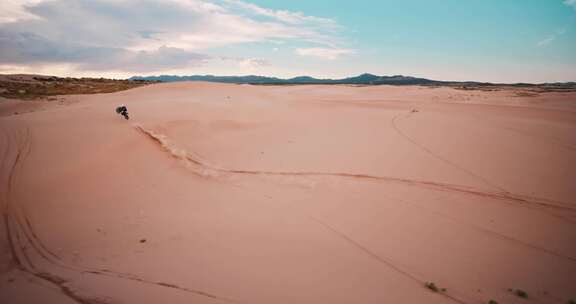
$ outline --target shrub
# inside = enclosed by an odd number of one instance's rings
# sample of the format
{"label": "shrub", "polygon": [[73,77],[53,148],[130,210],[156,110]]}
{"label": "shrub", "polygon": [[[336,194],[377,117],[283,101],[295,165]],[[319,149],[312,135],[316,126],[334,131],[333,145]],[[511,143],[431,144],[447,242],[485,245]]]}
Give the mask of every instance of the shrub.
{"label": "shrub", "polygon": [[425,285],[425,287],[435,292],[445,292],[448,290],[445,288],[440,288],[433,282],[426,282]]}
{"label": "shrub", "polygon": [[435,292],[439,292],[439,288],[434,284],[436,283],[430,282],[426,282],[425,284],[425,288],[426,287],[431,290]]}
{"label": "shrub", "polygon": [[528,298],[528,294],[524,291],[519,289],[516,289],[513,293],[519,297],[524,298]]}

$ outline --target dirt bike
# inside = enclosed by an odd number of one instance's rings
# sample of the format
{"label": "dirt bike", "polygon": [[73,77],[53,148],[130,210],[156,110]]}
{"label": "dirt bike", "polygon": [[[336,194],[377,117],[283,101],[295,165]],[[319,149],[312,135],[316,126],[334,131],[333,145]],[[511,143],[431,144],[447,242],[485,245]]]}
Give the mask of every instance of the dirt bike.
{"label": "dirt bike", "polygon": [[128,112],[127,113],[127,108],[125,106],[121,106],[116,108],[116,113],[121,115],[127,120],[129,119]]}

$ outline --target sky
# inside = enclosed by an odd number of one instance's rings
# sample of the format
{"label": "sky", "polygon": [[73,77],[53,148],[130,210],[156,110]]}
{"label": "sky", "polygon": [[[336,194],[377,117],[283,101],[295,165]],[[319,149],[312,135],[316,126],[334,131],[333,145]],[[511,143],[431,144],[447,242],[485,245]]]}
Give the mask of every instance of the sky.
{"label": "sky", "polygon": [[110,0],[1,0],[0,5],[0,73],[26,73],[78,77],[101,77],[124,78],[136,75],[259,75],[285,78],[306,75],[321,78],[340,78],[366,73],[381,75],[405,75],[441,80],[468,80],[498,82],[543,82],[576,81],[576,0],[363,0],[349,1],[327,0]]}

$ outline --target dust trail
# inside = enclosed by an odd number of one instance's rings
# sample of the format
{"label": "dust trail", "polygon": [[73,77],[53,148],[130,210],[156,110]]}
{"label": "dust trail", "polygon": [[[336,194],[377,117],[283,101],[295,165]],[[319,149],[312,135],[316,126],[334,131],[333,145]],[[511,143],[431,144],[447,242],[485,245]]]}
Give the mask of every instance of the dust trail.
{"label": "dust trail", "polygon": [[170,153],[172,157],[183,161],[187,168],[200,176],[216,178],[233,175],[250,175],[264,177],[295,177],[324,178],[329,177],[354,179],[359,180],[368,180],[414,186],[431,189],[436,191],[453,192],[503,201],[518,204],[530,208],[536,208],[566,212],[572,213],[576,213],[576,206],[570,203],[512,193],[504,191],[496,191],[484,190],[466,186],[421,180],[407,179],[394,177],[342,172],[290,171],[243,170],[237,169],[230,169],[215,165],[208,162],[195,154],[180,148],[170,142],[166,136],[147,129],[135,123],[134,127],[143,134],[161,146],[162,149]]}
{"label": "dust trail", "polygon": [[226,170],[223,169],[207,162],[209,161],[203,160],[198,154],[191,153],[172,144],[164,134],[160,134],[148,129],[146,129],[142,126],[138,124],[132,124],[135,128],[159,144],[163,149],[171,154],[175,158],[183,161],[187,168],[200,176],[213,178],[221,176]]}
{"label": "dust trail", "polygon": [[152,130],[145,128],[139,124],[133,124],[134,127],[149,138],[161,146],[161,148],[170,154],[174,158],[183,162],[186,168],[195,174],[201,177],[221,180],[224,179],[230,180],[241,174],[245,175],[247,174],[264,177],[272,179],[276,182],[290,184],[310,188],[315,185],[315,181],[313,180],[314,174],[306,174],[306,176],[296,174],[258,171],[232,170],[221,167],[206,160],[197,154],[178,147],[171,142],[166,135],[158,133]]}

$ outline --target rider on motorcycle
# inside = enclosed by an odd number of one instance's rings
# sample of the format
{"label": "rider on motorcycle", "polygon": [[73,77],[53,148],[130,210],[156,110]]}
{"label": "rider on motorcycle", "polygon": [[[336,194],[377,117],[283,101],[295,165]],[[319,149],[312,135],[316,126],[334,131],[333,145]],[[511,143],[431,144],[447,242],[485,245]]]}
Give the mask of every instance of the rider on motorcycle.
{"label": "rider on motorcycle", "polygon": [[116,108],[116,113],[120,114],[120,115],[124,116],[124,117],[127,121],[129,118],[127,109],[125,105],[121,105]]}

